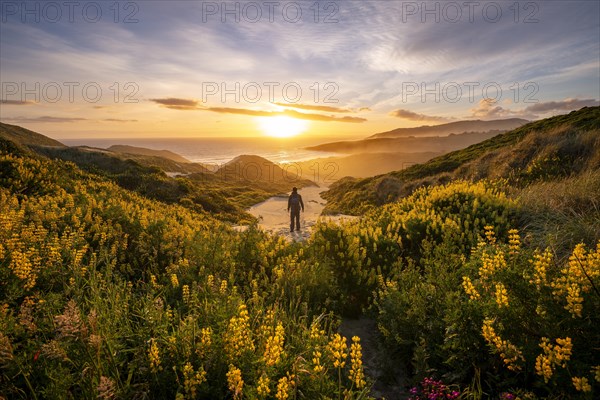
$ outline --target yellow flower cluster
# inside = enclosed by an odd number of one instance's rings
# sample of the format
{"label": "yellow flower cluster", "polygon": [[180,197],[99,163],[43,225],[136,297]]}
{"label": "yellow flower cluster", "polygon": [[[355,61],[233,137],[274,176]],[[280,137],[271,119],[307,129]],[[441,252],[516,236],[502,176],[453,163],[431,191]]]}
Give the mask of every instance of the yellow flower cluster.
{"label": "yellow flower cluster", "polygon": [[231,361],[236,359],[247,351],[253,351],[255,348],[254,343],[250,335],[251,330],[249,320],[250,322],[249,314],[245,305],[241,304],[238,308],[238,315],[231,318],[229,323],[225,338],[226,346],[226,351]]}
{"label": "yellow flower cluster", "polygon": [[362,361],[362,348],[360,344],[360,338],[357,336],[352,336],[352,343],[350,347],[350,351],[351,367],[349,374],[349,378],[352,383],[357,389],[361,389],[365,387],[366,383],[364,373]]}
{"label": "yellow flower cluster", "polygon": [[33,248],[26,252],[26,253],[19,250],[14,250],[11,255],[11,263],[9,267],[18,278],[25,281],[24,288],[29,289],[33,288],[36,282],[37,276],[34,270],[34,267],[31,259],[30,258],[34,252]]}
{"label": "yellow flower cluster", "polygon": [[517,254],[520,248],[521,244],[520,237],[517,229],[510,229],[508,233],[509,244],[510,254],[513,254],[511,255]]}
{"label": "yellow flower cluster", "polygon": [[183,285],[182,288],[182,298],[185,305],[189,304],[190,300],[190,293],[189,286],[187,285]]}
{"label": "yellow flower cluster", "polygon": [[187,362],[183,367],[184,385],[184,390],[188,398],[195,398],[197,389],[202,383],[206,381],[206,372],[202,366],[198,371],[194,371],[194,369],[191,363]]}
{"label": "yellow flower cluster", "polygon": [[600,365],[596,365],[598,366],[594,366],[591,368],[591,372],[594,376],[594,379],[598,382],[600,382]]}
{"label": "yellow flower cluster", "polygon": [[494,227],[490,225],[486,225],[484,228],[486,238],[490,244],[494,244],[496,241],[495,233],[494,231]]}
{"label": "yellow flower cluster", "polygon": [[275,398],[278,400],[287,400],[290,396],[290,390],[293,389],[294,383],[291,378],[294,377],[285,376],[281,378],[280,378],[277,385],[277,390]]}
{"label": "yellow flower cluster", "polygon": [[543,377],[546,383],[552,376],[556,366],[566,367],[566,364],[569,360],[572,353],[572,342],[570,336],[563,339],[559,338],[556,339],[556,345],[552,346],[549,338],[543,337],[539,346],[543,349],[543,354],[537,355],[535,368],[537,374]]}
{"label": "yellow flower cluster", "polygon": [[530,261],[533,265],[533,278],[529,282],[536,285],[539,291],[540,287],[546,284],[547,272],[549,268],[553,258],[553,256],[548,247],[543,253],[536,252],[534,255],[534,259]]}
{"label": "yellow flower cluster", "polygon": [[495,284],[496,291],[495,289],[495,294],[496,302],[499,308],[504,307],[508,307],[509,303],[508,302],[508,294],[504,284],[500,283]]}
{"label": "yellow flower cluster", "polygon": [[283,351],[285,332],[283,326],[280,322],[276,327],[274,335],[268,337],[266,344],[264,353],[263,358],[266,366],[273,366],[278,364],[284,354],[284,349]]}
{"label": "yellow flower cluster", "polygon": [[482,265],[479,270],[479,274],[482,280],[486,280],[490,277],[497,271],[504,269],[507,266],[504,254],[502,251],[497,251],[493,256],[484,251],[481,257]]}
{"label": "yellow flower cluster", "polygon": [[329,342],[327,346],[330,353],[331,359],[335,368],[344,368],[347,356],[347,347],[346,338],[337,333],[336,333]]}
{"label": "yellow flower cluster", "polygon": [[465,292],[469,297],[472,300],[478,300],[480,297],[480,295],[469,277],[465,276],[463,276],[463,281],[462,285]]}
{"label": "yellow flower cluster", "polygon": [[522,353],[515,345],[506,340],[502,340],[500,336],[495,331],[493,324],[494,321],[490,319],[485,319],[482,328],[482,333],[484,338],[495,350],[498,353],[509,370],[518,371],[521,369],[519,362],[524,360]]}
{"label": "yellow flower cluster", "polygon": [[148,353],[148,354],[150,365],[151,370],[156,373],[162,370],[161,363],[160,355],[158,347],[154,338],[153,337],[150,341],[150,347]]}
{"label": "yellow flower cluster", "polygon": [[258,381],[257,390],[258,395],[262,398],[263,398],[269,395],[271,391],[270,386],[270,381],[269,377],[265,374],[263,373],[259,379]]}
{"label": "yellow flower cluster", "polygon": [[573,318],[582,316],[584,298],[583,294],[589,292],[593,287],[592,282],[600,276],[600,240],[594,253],[593,251],[588,254],[583,244],[578,244],[573,251],[568,263],[566,267],[561,270],[561,276],[554,280],[551,285],[555,296],[564,296],[567,303],[564,308],[571,313]]}
{"label": "yellow flower cluster", "polygon": [[572,380],[574,386],[577,391],[586,392],[591,392],[591,386],[589,383],[588,379],[585,377],[573,377]]}
{"label": "yellow flower cluster", "polygon": [[219,290],[222,295],[226,294],[228,289],[228,283],[225,279],[221,281],[220,288]]}
{"label": "yellow flower cluster", "polygon": [[170,278],[173,288],[177,288],[179,285],[179,283],[178,278],[176,274],[171,274]]}
{"label": "yellow flower cluster", "polygon": [[244,382],[242,377],[241,370],[234,366],[235,365],[230,364],[229,369],[226,375],[228,384],[228,388],[232,394],[234,400],[238,400],[242,398]]}
{"label": "yellow flower cluster", "polygon": [[313,351],[313,356],[312,361],[314,365],[313,367],[313,371],[318,374],[324,371],[324,367],[321,362],[322,353],[320,351],[316,350],[317,351]]}

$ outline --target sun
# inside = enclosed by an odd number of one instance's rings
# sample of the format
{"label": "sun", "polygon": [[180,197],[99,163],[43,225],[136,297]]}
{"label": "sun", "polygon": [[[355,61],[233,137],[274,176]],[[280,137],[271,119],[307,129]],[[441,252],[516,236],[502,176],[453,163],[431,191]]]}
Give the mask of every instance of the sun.
{"label": "sun", "polygon": [[287,138],[295,136],[305,131],[308,127],[308,121],[293,118],[285,116],[278,116],[276,117],[259,117],[258,120],[259,125],[265,135],[280,138]]}

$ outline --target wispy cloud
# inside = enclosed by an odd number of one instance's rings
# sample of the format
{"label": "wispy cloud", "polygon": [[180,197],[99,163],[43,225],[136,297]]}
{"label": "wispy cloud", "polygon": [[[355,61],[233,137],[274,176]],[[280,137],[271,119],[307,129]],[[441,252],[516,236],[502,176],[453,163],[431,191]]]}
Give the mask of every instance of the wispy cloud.
{"label": "wispy cloud", "polygon": [[446,122],[451,120],[454,118],[450,118],[438,116],[432,116],[418,113],[405,109],[398,109],[389,113],[390,116],[396,117],[412,121],[429,121]]}
{"label": "wispy cloud", "polygon": [[543,102],[528,106],[525,110],[530,112],[541,113],[546,113],[556,111],[569,111],[585,107],[591,107],[600,105],[599,100],[591,99],[566,99],[563,101],[555,101]]}
{"label": "wispy cloud", "polygon": [[202,109],[202,107],[199,107],[199,102],[193,99],[173,98],[157,98],[155,99],[150,99],[150,101],[154,102],[166,108],[178,110],[195,110]]}
{"label": "wispy cloud", "polygon": [[367,121],[365,118],[345,116],[343,117],[338,117],[331,115],[327,115],[308,113],[302,113],[294,110],[274,111],[267,111],[238,108],[218,107],[210,107],[205,109],[205,110],[214,112],[223,113],[245,115],[265,117],[269,117],[286,116],[306,120],[328,122],[361,123]]}
{"label": "wispy cloud", "polygon": [[279,106],[289,108],[312,111],[318,111],[338,113],[350,113],[355,111],[343,108],[328,106],[318,105],[314,105],[295,103],[284,103],[276,102],[272,104]]}
{"label": "wispy cloud", "polygon": [[125,119],[111,118],[107,118],[109,119],[104,119],[101,121],[110,122],[117,122],[121,123],[132,122],[138,122],[138,120],[134,119]]}
{"label": "wispy cloud", "polygon": [[36,104],[35,102],[31,101],[10,100],[4,99],[0,99],[0,104],[11,105],[31,105]]}
{"label": "wispy cloud", "polygon": [[33,117],[27,117],[19,116],[17,117],[12,117],[4,118],[4,120],[13,122],[22,123],[67,123],[85,121],[89,121],[89,119],[83,118],[58,117],[47,116]]}
{"label": "wispy cloud", "polygon": [[486,119],[497,118],[503,118],[516,117],[528,119],[537,119],[546,114],[551,114],[563,111],[571,111],[579,109],[583,107],[591,107],[600,105],[600,101],[593,99],[571,99],[569,98],[562,101],[550,101],[537,103],[518,110],[513,110],[499,105],[498,103],[484,99],[479,102],[477,106],[471,109],[472,116]]}

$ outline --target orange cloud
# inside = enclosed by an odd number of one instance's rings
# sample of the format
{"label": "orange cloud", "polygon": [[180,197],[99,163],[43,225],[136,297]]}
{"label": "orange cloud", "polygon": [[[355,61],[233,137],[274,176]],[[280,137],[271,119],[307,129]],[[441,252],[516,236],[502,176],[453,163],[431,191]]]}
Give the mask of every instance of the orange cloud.
{"label": "orange cloud", "polygon": [[194,110],[203,109],[199,105],[199,101],[191,99],[171,98],[160,98],[158,99],[150,99],[150,101],[154,102],[166,108],[178,110]]}
{"label": "orange cloud", "polygon": [[267,117],[286,116],[305,120],[329,122],[333,121],[337,122],[360,123],[365,122],[367,119],[356,117],[351,117],[347,116],[343,117],[338,117],[331,115],[311,114],[298,112],[294,110],[274,111],[264,111],[236,108],[216,107],[210,107],[205,110],[221,113],[225,113],[245,115]]}
{"label": "orange cloud", "polygon": [[317,105],[313,105],[293,103],[278,103],[276,102],[272,104],[283,107],[299,109],[303,110],[316,111],[330,112],[337,113],[347,113],[354,112],[351,110],[337,107]]}
{"label": "orange cloud", "polygon": [[400,109],[392,111],[388,115],[396,117],[413,121],[438,121],[443,122],[453,120],[450,118],[443,117],[437,116],[430,116],[423,114],[416,113],[412,111],[404,109]]}

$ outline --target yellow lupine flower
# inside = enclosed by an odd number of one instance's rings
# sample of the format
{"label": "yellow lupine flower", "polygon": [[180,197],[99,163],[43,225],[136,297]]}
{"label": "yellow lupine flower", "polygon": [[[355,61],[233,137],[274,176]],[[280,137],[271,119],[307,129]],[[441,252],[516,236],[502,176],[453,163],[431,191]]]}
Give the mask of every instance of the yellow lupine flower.
{"label": "yellow lupine flower", "polygon": [[202,383],[206,381],[206,372],[202,366],[197,372],[196,372],[190,362],[188,362],[183,366],[184,384],[184,388],[186,395],[190,398],[195,398],[197,389]]}
{"label": "yellow lupine flower", "polygon": [[257,389],[257,394],[263,398],[269,395],[271,391],[270,386],[270,381],[269,377],[265,374],[263,373],[259,379]]}
{"label": "yellow lupine flower", "polygon": [[520,237],[517,229],[512,229],[508,231],[509,235],[509,246],[510,252],[511,254],[515,254],[519,251],[521,243],[520,241]]}
{"label": "yellow lupine flower", "polygon": [[487,237],[488,242],[492,244],[496,242],[495,234],[494,231],[494,227],[490,225],[488,225],[484,227],[485,233],[486,239]]}
{"label": "yellow lupine flower", "polygon": [[283,348],[285,332],[282,324],[280,322],[276,328],[274,335],[270,336],[267,340],[263,357],[264,361],[267,366],[273,366],[278,364],[284,354]]}
{"label": "yellow lupine flower", "polygon": [[233,396],[233,400],[238,400],[242,398],[242,394],[244,382],[241,374],[241,370],[234,366],[235,365],[230,364],[229,369],[226,375],[228,383],[228,387]]}
{"label": "yellow lupine flower", "polygon": [[585,377],[573,377],[572,380],[574,386],[577,391],[587,392],[591,392],[591,386],[589,383],[588,379]]}
{"label": "yellow lupine flower", "polygon": [[179,285],[179,283],[178,278],[176,274],[171,274],[170,278],[173,288],[177,288]]}
{"label": "yellow lupine flower", "polygon": [[536,373],[544,378],[546,383],[552,377],[555,367],[558,366],[565,368],[568,360],[569,362],[572,351],[572,341],[570,337],[556,339],[556,345],[552,346],[549,338],[543,337],[541,342],[539,345],[543,350],[543,354],[538,355],[536,359]]}
{"label": "yellow lupine flower", "polygon": [[472,300],[478,300],[480,297],[480,295],[469,277],[465,276],[463,276],[463,281],[462,285],[465,292],[469,297]]}
{"label": "yellow lupine flower", "polygon": [[495,296],[498,307],[508,307],[509,303],[508,302],[508,295],[507,291],[505,287],[502,283],[497,283],[496,286]]}
{"label": "yellow lupine flower", "polygon": [[351,364],[351,368],[349,374],[349,378],[353,385],[358,389],[362,389],[366,384],[362,362],[362,348],[360,344],[360,338],[357,336],[353,336],[350,351]]}
{"label": "yellow lupine flower", "polygon": [[324,371],[324,367],[321,363],[321,359],[322,353],[319,351],[313,351],[313,356],[312,361],[314,365],[313,367],[313,371],[318,374]]}
{"label": "yellow lupine flower", "polygon": [[518,371],[521,369],[519,362],[524,360],[522,353],[517,347],[508,341],[501,338],[495,331],[492,319],[485,319],[482,328],[482,334],[484,338],[490,346],[494,347],[496,352],[498,353],[509,370]]}
{"label": "yellow lupine flower", "polygon": [[534,269],[534,275],[530,282],[530,283],[535,284],[539,291],[541,286],[546,284],[547,271],[552,261],[553,256],[548,247],[542,254],[536,252],[532,261]]}
{"label": "yellow lupine flower", "polygon": [[231,318],[229,324],[226,334],[225,339],[226,346],[225,349],[231,361],[233,361],[247,351],[252,351],[255,349],[253,341],[250,335],[251,330],[249,321],[250,321],[249,315],[246,306],[243,304],[238,307],[238,315]]}
{"label": "yellow lupine flower", "polygon": [[183,285],[182,288],[182,297],[184,304],[189,304],[190,300],[190,293],[189,286],[187,285]]}
{"label": "yellow lupine flower", "polygon": [[148,353],[148,355],[150,363],[150,367],[152,371],[156,373],[157,372],[162,370],[162,367],[160,366],[161,362],[160,355],[158,347],[154,338],[153,337],[150,341],[150,347]]}
{"label": "yellow lupine flower", "polygon": [[276,398],[278,400],[285,400],[289,398],[289,391],[291,387],[290,381],[289,380],[287,376],[279,379],[277,387]]}
{"label": "yellow lupine flower", "polygon": [[347,356],[347,346],[346,339],[341,335],[336,333],[332,338],[328,344],[328,348],[333,364],[335,368],[344,368]]}
{"label": "yellow lupine flower", "polygon": [[600,382],[600,365],[596,366],[593,366],[591,369],[592,374],[594,375],[594,379],[598,382]]}

